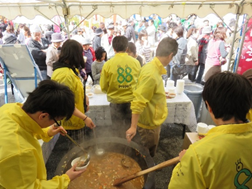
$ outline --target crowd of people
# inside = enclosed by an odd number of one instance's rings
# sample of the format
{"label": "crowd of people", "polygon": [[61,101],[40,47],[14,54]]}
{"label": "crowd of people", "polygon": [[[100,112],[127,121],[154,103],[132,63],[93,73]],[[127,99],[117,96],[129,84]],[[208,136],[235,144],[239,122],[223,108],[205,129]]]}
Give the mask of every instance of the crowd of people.
{"label": "crowd of people", "polygon": [[[227,30],[224,25],[219,25],[215,28],[211,27],[206,19],[202,28],[198,28],[192,23],[187,28],[180,22],[173,22],[163,23],[155,14],[152,19],[142,21],[136,26],[135,20],[119,23],[109,23],[106,28],[102,21],[99,28],[94,28],[83,27],[75,28],[73,23],[70,28],[73,34],[55,33],[50,28],[44,33],[38,25],[31,25],[30,30],[30,38],[25,32],[26,25],[20,25],[18,36],[14,32],[11,23],[7,26],[3,36],[3,44],[10,44],[17,43],[26,44],[40,70],[43,79],[35,90],[30,93],[24,104],[8,104],[1,107],[0,126],[5,132],[0,132],[0,147],[4,153],[0,157],[0,187],[7,188],[35,188],[39,186],[46,188],[67,188],[69,182],[79,176],[84,170],[76,171],[74,166],[64,174],[47,181],[45,167],[42,161],[42,152],[36,139],[41,138],[46,141],[58,133],[67,132],[74,140],[81,141],[88,130],[96,127],[94,122],[85,114],[89,109],[89,100],[85,92],[86,83],[89,76],[94,84],[99,84],[103,92],[107,94],[107,99],[110,103],[112,125],[109,129],[113,136],[126,138],[129,142],[133,140],[146,148],[152,157],[155,156],[159,140],[162,125],[168,114],[165,91],[163,83],[163,77],[169,78],[175,81],[186,75],[193,82],[204,84],[203,98],[214,122],[218,126],[209,133],[212,137],[208,137],[189,148],[188,151],[180,154],[180,162],[174,170],[169,188],[186,188],[189,181],[194,188],[219,188],[229,185],[229,179],[225,179],[225,183],[215,182],[219,178],[221,163],[228,158],[228,163],[234,163],[243,157],[249,157],[249,151],[241,155],[231,147],[224,151],[229,156],[218,159],[218,154],[214,154],[213,170],[206,171],[209,164],[211,154],[216,148],[221,153],[227,140],[232,143],[237,140],[242,141],[240,146],[236,143],[237,149],[241,148],[246,149],[251,142],[251,123],[245,118],[252,105],[252,86],[245,77],[231,73],[219,73],[228,53],[225,43]],[[225,167],[226,178],[230,173],[233,177],[240,169],[231,169],[229,165]],[[71,147],[70,141],[64,137],[60,136],[68,151]],[[247,168],[252,168],[246,158],[241,160]],[[239,185],[238,176],[234,182]],[[204,153],[203,149],[209,149],[208,153]],[[56,128],[55,123],[62,126]],[[229,87],[235,83],[235,87]],[[214,141],[217,145],[211,145]],[[186,178],[181,182],[182,177]],[[16,41],[11,41],[14,37]]]}
{"label": "crowd of people", "polygon": [[[125,36],[130,43],[127,51],[133,56],[137,58],[142,66],[151,61],[155,55],[155,50],[159,42],[165,37],[170,37],[176,39],[179,44],[179,51],[167,67],[167,77],[175,81],[187,75],[190,81],[202,84],[215,72],[220,72],[222,65],[226,63],[226,58],[230,48],[230,42],[231,34],[228,28],[234,28],[234,23],[232,20],[227,28],[221,21],[211,26],[208,19],[197,25],[194,24],[195,17],[193,16],[188,20],[187,24],[181,19],[169,19],[164,22],[161,18],[154,14],[152,17],[138,21],[131,19],[107,23],[101,22],[99,27],[76,26],[75,22],[71,22],[69,26],[70,35],[67,36],[66,29],[62,28],[61,36],[54,33],[52,25],[44,26],[42,31],[40,26],[33,25],[29,27],[24,24],[19,24],[18,28],[14,32],[13,22],[8,22],[0,33],[0,44],[10,44],[17,43],[26,44],[30,50],[35,61],[39,66],[43,79],[47,79],[51,77],[52,71],[52,64],[57,61],[58,54],[64,41],[69,38],[74,39],[81,43],[83,47],[86,67],[82,72],[86,80],[89,75],[94,83],[99,85],[99,74],[96,70],[92,71],[92,63],[97,62],[95,52],[101,46],[106,54],[104,60],[99,60],[101,64],[94,63],[98,67],[102,68],[103,63],[112,58],[115,54],[112,45],[112,41],[115,36]],[[96,81],[94,81],[93,74],[96,74]]]}

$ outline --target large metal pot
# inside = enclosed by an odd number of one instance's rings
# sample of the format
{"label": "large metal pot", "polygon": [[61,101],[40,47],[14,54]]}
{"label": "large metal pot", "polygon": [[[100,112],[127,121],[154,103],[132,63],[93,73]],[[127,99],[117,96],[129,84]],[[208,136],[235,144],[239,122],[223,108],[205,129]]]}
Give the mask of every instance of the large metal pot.
{"label": "large metal pot", "polygon": [[[92,159],[92,155],[95,155],[95,147],[96,143],[99,147],[99,148],[103,148],[105,151],[110,152],[124,153],[125,149],[126,148],[127,148],[126,153],[129,157],[133,158],[139,165],[142,169],[146,169],[150,167],[154,166],[154,162],[148,151],[142,146],[132,141],[129,145],[126,139],[114,137],[109,137],[111,138],[97,138],[96,142],[94,139],[87,141],[81,144],[80,145],[90,153]],[[79,147],[74,147],[62,158],[57,167],[56,171],[56,175],[59,175],[65,173],[71,166],[71,161],[75,158],[81,155],[82,153]],[[153,172],[146,175],[145,176],[145,180],[144,189],[151,189],[155,188],[155,173]]]}

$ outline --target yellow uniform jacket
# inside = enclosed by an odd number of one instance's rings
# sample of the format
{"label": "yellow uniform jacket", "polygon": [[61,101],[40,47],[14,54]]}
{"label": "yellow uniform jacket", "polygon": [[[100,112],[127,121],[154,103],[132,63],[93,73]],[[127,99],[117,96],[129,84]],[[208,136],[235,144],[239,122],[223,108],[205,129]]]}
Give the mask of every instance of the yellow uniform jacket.
{"label": "yellow uniform jacket", "polygon": [[[63,67],[55,70],[52,75],[51,79],[56,81],[67,86],[71,89],[75,96],[75,107],[83,113],[84,113],[84,88],[82,83],[80,79],[73,71],[73,70],[67,67]],[[63,120],[61,125],[66,129],[69,130],[74,130],[83,128],[85,125],[84,121],[81,119],[73,115],[72,116],[69,120]]]}
{"label": "yellow uniform jacket", "polygon": [[135,88],[141,67],[137,59],[134,58],[130,56],[126,53],[116,53],[114,57],[107,61],[104,65],[102,69],[100,80],[100,85],[103,92],[107,93],[107,98],[109,102],[118,104],[131,102],[133,98],[133,91]]}
{"label": "yellow uniform jacket", "polygon": [[25,113],[21,107],[23,105],[17,103],[3,105],[0,109],[0,156],[0,189],[4,188],[9,189],[67,189],[68,185],[70,181],[69,177],[65,174],[61,176],[54,176],[51,180],[47,180],[46,170],[41,147],[37,139],[40,138],[47,142],[52,138],[47,135],[47,129],[43,129],[30,117]]}
{"label": "yellow uniform jacket", "polygon": [[173,171],[171,180],[168,189],[186,189],[190,188],[195,189],[245,189],[252,188],[252,150],[251,146],[252,142],[252,124],[250,121],[249,123],[224,125],[218,126],[210,130],[204,138],[191,145],[182,158],[180,163],[176,165]]}
{"label": "yellow uniform jacket", "polygon": [[131,102],[131,106],[132,114],[141,114],[138,122],[138,126],[148,129],[156,128],[162,124],[166,118],[168,114],[165,91],[164,89],[162,77],[163,74],[166,74],[166,70],[159,60],[155,57],[151,62],[142,67],[136,88],[133,94],[135,99]]}

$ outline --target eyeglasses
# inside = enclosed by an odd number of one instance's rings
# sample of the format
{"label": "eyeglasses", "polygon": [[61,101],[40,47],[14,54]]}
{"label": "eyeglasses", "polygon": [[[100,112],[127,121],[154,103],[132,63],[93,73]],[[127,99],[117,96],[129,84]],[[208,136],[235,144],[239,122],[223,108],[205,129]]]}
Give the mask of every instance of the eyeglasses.
{"label": "eyeglasses", "polygon": [[55,118],[53,118],[54,122],[55,122],[56,126],[61,126],[61,121],[58,122]]}

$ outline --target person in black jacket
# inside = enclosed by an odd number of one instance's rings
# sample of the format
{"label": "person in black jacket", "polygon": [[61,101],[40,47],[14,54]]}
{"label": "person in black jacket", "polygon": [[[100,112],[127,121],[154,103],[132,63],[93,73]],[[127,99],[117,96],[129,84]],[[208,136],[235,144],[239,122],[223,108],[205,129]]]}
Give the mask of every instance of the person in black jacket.
{"label": "person in black jacket", "polygon": [[46,50],[49,46],[49,42],[47,39],[43,38],[42,37],[42,32],[39,26],[37,25],[32,25],[30,29],[31,31],[32,38],[28,43],[28,47],[32,55],[34,60],[38,66],[40,70],[43,80],[47,79],[47,74],[46,55]]}

